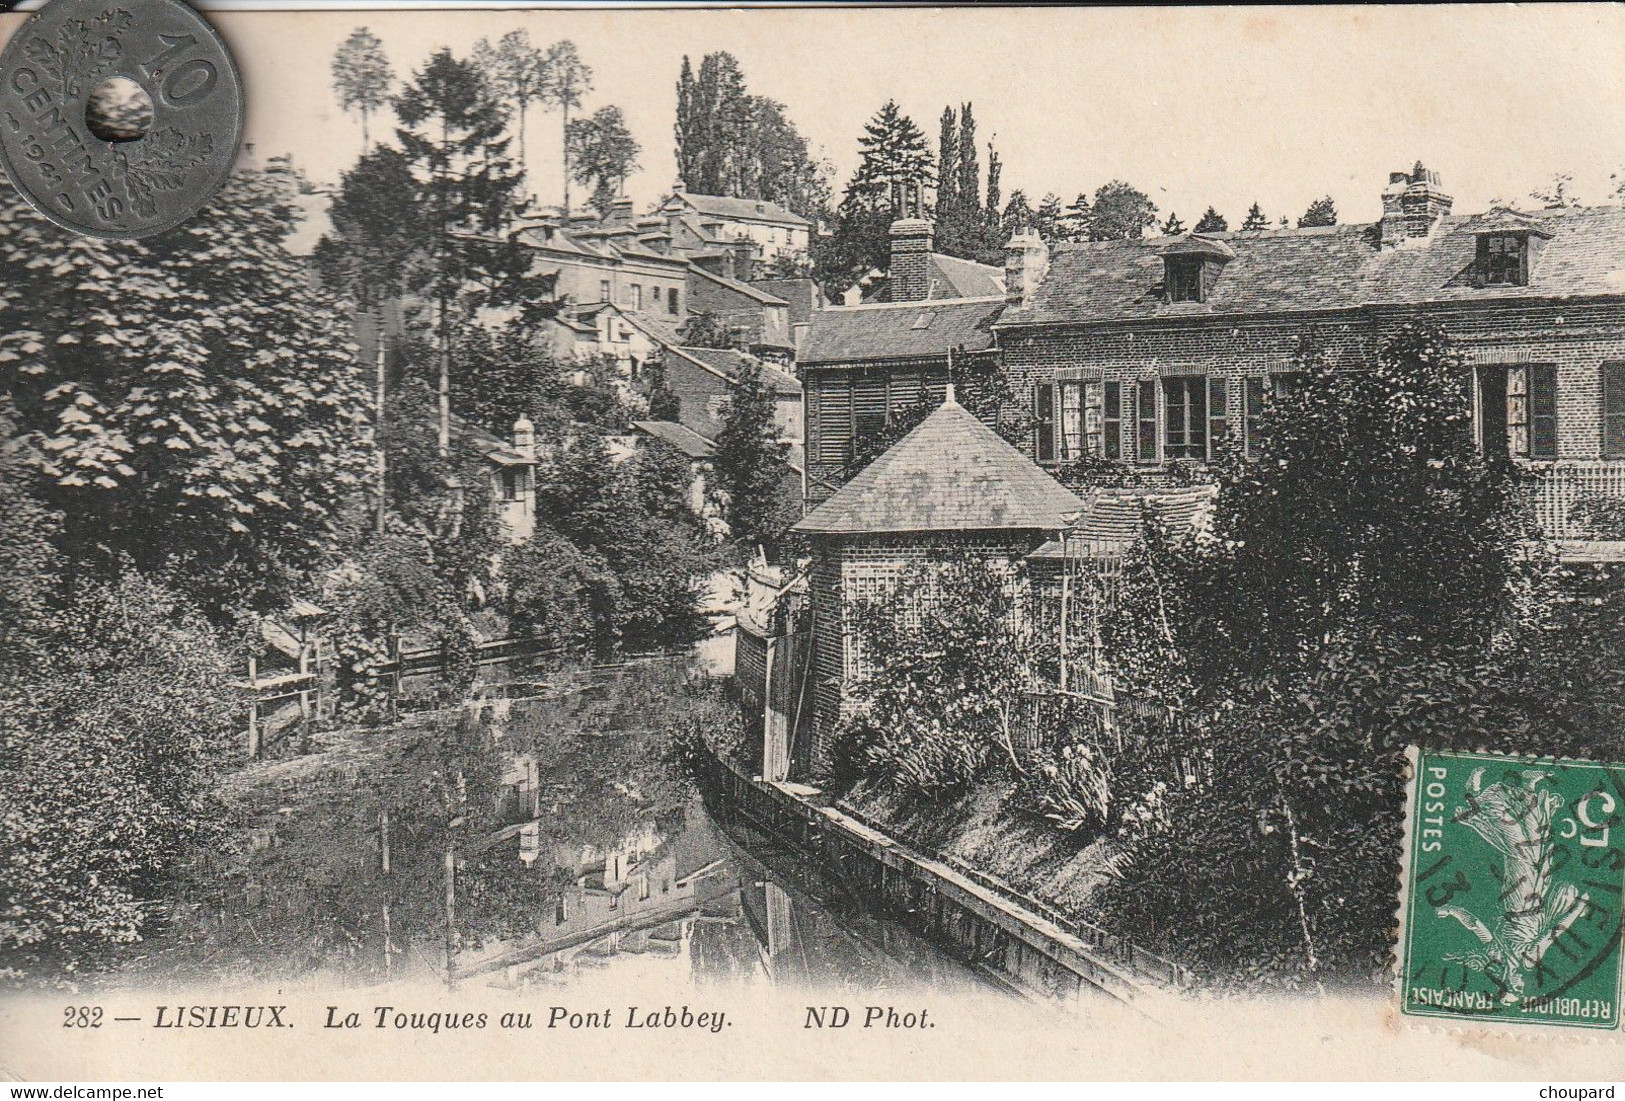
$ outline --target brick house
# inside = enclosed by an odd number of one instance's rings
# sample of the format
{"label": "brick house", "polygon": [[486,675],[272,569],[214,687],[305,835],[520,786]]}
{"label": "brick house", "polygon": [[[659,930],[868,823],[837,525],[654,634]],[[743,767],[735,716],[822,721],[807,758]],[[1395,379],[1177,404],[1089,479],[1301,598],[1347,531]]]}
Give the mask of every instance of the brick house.
{"label": "brick house", "polygon": [[781,257],[801,259],[807,257],[813,227],[810,221],[773,202],[763,200],[706,195],[678,190],[660,205],[659,212],[667,221],[674,245],[688,251],[722,248],[748,241],[754,259],[770,262]]}
{"label": "brick house", "polygon": [[1007,304],[1002,293],[960,298],[932,281],[931,222],[921,219],[901,219],[892,225],[891,302],[814,310],[796,362],[805,390],[807,446],[807,508],[815,506],[840,488],[859,444],[923,397],[934,402],[942,400],[953,370],[989,356],[994,345],[993,323]]}
{"label": "brick house", "polygon": [[1572,506],[1587,495],[1625,497],[1625,208],[1553,208],[1529,214],[1500,208],[1482,214],[1456,215],[1436,173],[1392,173],[1379,223],[1060,245],[1052,252],[1033,234],[1013,237],[1007,253],[1007,307],[994,325],[1004,365],[1035,416],[1030,452],[1040,465],[1058,465],[1089,454],[1154,472],[1211,458],[1215,440],[1228,434],[1246,444],[1266,391],[1289,386],[1301,342],[1310,338],[1340,366],[1364,366],[1386,337],[1407,321],[1434,322],[1450,336],[1472,373],[1475,434],[1482,448],[1504,450],[1538,472],[1537,516],[1554,540],[1595,536],[1575,523]]}
{"label": "brick house", "polygon": [[860,671],[860,657],[848,626],[847,605],[889,592],[914,564],[944,560],[966,551],[1005,561],[1022,558],[1060,534],[1084,503],[955,401],[950,388],[940,408],[790,529],[811,545],[810,602],[814,680],[811,730],[797,731],[791,754],[795,775],[818,775],[828,766],[845,683]]}

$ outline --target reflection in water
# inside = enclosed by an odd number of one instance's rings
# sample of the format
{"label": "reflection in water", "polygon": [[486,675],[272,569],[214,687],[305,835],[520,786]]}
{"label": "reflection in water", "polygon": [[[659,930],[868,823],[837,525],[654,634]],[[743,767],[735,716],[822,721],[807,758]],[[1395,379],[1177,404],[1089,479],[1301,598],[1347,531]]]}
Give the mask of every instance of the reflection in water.
{"label": "reflection in water", "polygon": [[[604,669],[555,670],[490,702],[460,714],[419,717],[392,730],[337,732],[324,736],[311,755],[249,768],[226,793],[234,828],[197,849],[175,886],[159,933],[126,968],[161,979],[202,977],[215,984],[306,981],[326,989],[400,980],[445,981],[449,953],[455,982],[502,988],[541,983],[565,985],[587,973],[614,979],[660,975],[679,983],[831,985],[880,990],[919,985],[980,985],[989,980],[888,921],[877,918],[792,853],[762,838],[726,833],[710,818],[672,751],[672,716],[704,726],[726,722],[732,705],[682,662],[664,661]],[[450,906],[445,888],[448,865],[456,869]]]}

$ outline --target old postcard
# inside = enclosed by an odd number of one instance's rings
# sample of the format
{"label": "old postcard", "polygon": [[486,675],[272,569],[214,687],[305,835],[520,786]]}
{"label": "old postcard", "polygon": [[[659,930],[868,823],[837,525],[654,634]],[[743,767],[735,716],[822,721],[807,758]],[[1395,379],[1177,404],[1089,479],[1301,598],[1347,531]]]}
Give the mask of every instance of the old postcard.
{"label": "old postcard", "polygon": [[1625,1074],[1620,941],[1625,879],[1625,10],[1618,6],[1303,8],[189,9],[175,0],[57,0],[0,22],[0,1075],[35,1081],[606,1079],[1614,1080]]}

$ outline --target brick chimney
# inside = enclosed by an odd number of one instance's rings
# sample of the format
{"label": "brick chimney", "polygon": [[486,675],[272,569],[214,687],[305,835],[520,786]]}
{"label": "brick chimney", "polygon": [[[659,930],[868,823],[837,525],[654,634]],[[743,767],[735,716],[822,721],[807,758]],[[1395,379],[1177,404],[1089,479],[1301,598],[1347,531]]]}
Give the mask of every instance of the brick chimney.
{"label": "brick chimney", "polygon": [[634,201],[628,196],[619,196],[612,200],[603,219],[604,225],[608,227],[629,226],[634,222]]}
{"label": "brick chimney", "polygon": [[930,257],[933,246],[934,227],[931,221],[921,218],[902,218],[893,222],[890,228],[889,292],[891,301],[895,303],[927,300],[930,289]]}
{"label": "brick chimney", "polygon": [[1453,198],[1442,190],[1439,174],[1417,162],[1412,172],[1391,172],[1389,183],[1382,193],[1383,214],[1380,226],[1382,248],[1398,247],[1408,240],[1426,238],[1440,219],[1451,213]]}
{"label": "brick chimney", "polygon": [[1049,257],[1048,247],[1040,235],[1030,229],[1022,229],[1013,235],[1006,247],[1005,280],[1006,300],[1009,305],[1021,307],[1030,305],[1047,272]]}

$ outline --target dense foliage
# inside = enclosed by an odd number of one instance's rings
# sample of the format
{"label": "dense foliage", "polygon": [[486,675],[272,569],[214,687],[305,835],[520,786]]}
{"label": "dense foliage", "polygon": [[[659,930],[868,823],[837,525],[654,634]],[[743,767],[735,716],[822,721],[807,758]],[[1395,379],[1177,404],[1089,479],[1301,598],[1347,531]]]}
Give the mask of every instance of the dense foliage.
{"label": "dense foliage", "polygon": [[47,979],[100,965],[114,945],[137,940],[148,922],[148,905],[161,888],[183,845],[207,832],[213,819],[209,792],[216,769],[227,759],[241,706],[232,687],[226,649],[212,627],[169,592],[129,571],[113,583],[80,581],[71,597],[56,608],[45,653],[0,679],[0,964],[0,974],[17,979]]}
{"label": "dense foliage", "polygon": [[731,392],[723,426],[718,435],[712,465],[714,476],[711,489],[734,541],[748,548],[774,545],[798,516],[800,490],[794,488],[790,467],[781,444],[775,419],[775,395],[754,360],[744,363]]}
{"label": "dense foliage", "polygon": [[[1108,661],[1124,689],[1174,705],[1200,727],[1201,765],[1193,782],[1159,794],[1157,811],[1125,839],[1124,881],[1104,902],[1123,927],[1156,928],[1170,949],[1217,981],[1246,979],[1288,984],[1379,979],[1387,967],[1395,899],[1405,745],[1607,756],[1604,732],[1613,728],[1592,693],[1619,677],[1611,656],[1576,663],[1575,655],[1617,652],[1617,625],[1593,613],[1567,580],[1524,550],[1517,472],[1507,461],[1483,457],[1471,442],[1463,371],[1445,339],[1435,331],[1407,328],[1386,341],[1367,371],[1334,371],[1306,345],[1303,385],[1265,409],[1256,461],[1231,460],[1210,535],[1177,545],[1150,537],[1129,564],[1117,605],[1101,623]],[[1178,923],[1154,918],[1178,910]]]}
{"label": "dense foliage", "polygon": [[239,171],[208,208],[184,227],[142,241],[106,241],[72,235],[41,218],[8,187],[0,188],[0,249],[8,273],[0,285],[0,390],[11,394],[15,432],[29,438],[28,461],[40,475],[44,505],[61,515],[56,544],[83,568],[111,573],[122,554],[145,572],[169,571],[180,588],[212,609],[271,605],[285,595],[298,574],[322,562],[333,549],[342,501],[358,487],[373,462],[365,431],[367,388],[350,343],[350,323],[333,299],[312,288],[303,262],[282,247],[297,223],[297,177],[286,171]]}

